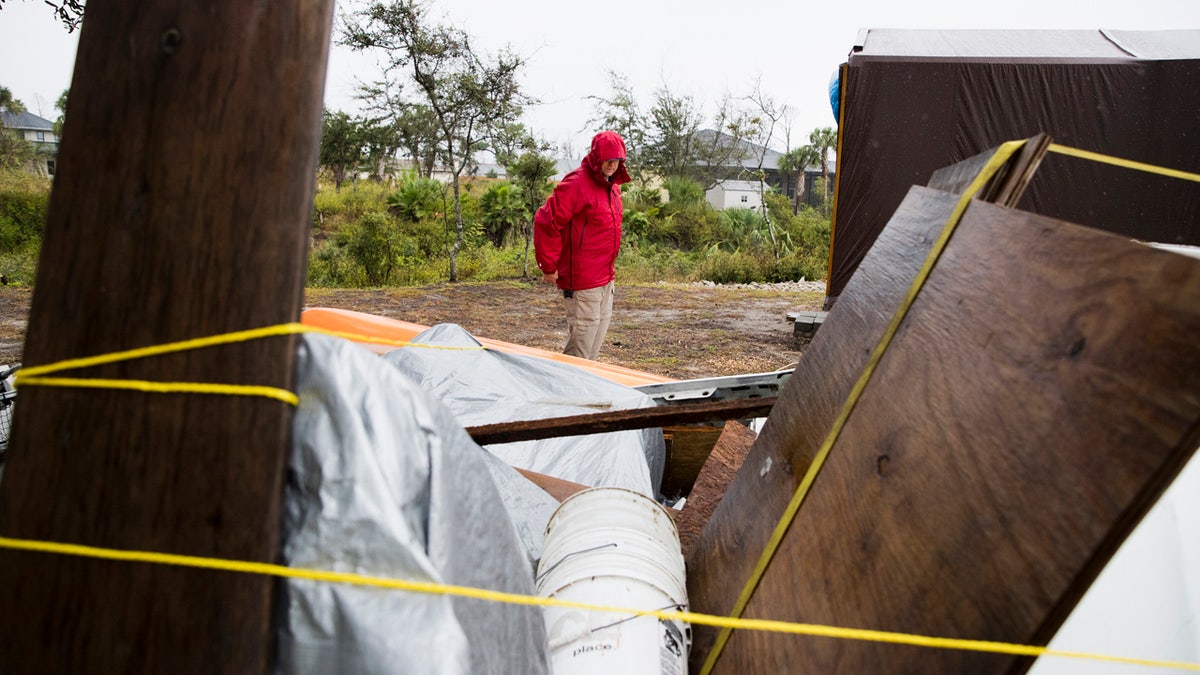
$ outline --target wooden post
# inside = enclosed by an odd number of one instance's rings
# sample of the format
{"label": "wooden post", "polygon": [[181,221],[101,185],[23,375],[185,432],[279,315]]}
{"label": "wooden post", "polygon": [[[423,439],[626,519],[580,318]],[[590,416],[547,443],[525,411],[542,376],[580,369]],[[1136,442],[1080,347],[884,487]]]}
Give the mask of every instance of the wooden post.
{"label": "wooden post", "polygon": [[[83,26],[25,348],[25,366],[297,320],[303,296],[304,266],[333,2],[159,1],[132,3],[92,0]],[[9,458],[0,487],[0,536],[274,563],[277,557],[282,477],[292,412],[285,403],[261,398],[31,387],[21,390]],[[271,665],[272,578],[3,550],[0,556],[0,667],[5,673],[86,672],[160,673],[265,672]],[[71,376],[291,386],[295,339],[276,338],[66,373]]]}

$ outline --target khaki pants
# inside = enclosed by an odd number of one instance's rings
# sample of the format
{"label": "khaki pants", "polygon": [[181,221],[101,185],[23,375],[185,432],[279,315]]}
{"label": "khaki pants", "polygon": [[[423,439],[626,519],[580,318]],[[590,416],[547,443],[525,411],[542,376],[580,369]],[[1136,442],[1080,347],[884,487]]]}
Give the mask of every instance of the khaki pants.
{"label": "khaki pants", "polygon": [[596,360],[611,320],[613,301],[615,290],[613,281],[604,286],[575,292],[572,298],[564,298],[568,329],[567,341],[563,354]]}

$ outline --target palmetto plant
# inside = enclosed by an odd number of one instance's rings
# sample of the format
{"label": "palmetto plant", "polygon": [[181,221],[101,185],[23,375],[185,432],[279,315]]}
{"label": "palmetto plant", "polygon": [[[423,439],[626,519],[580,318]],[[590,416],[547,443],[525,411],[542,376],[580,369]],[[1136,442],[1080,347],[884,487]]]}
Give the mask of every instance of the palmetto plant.
{"label": "palmetto plant", "polygon": [[502,181],[494,184],[481,196],[480,205],[485,232],[493,244],[499,248],[503,245],[507,236],[530,217],[520,188],[506,181]]}

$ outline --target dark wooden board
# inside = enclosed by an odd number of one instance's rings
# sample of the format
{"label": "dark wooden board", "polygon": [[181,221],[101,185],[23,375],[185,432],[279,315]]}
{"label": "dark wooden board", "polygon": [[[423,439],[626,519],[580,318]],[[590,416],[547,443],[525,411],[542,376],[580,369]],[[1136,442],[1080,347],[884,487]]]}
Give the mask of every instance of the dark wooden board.
{"label": "dark wooden board", "polygon": [[686,556],[699,537],[703,527],[722,499],[728,486],[743,463],[756,437],[752,430],[739,422],[730,420],[725,426],[698,474],[677,521],[682,551]]}
{"label": "dark wooden board", "polygon": [[666,459],[660,492],[668,497],[683,496],[689,495],[697,478],[723,432],[725,427],[700,425],[696,426],[670,426],[663,429],[666,446]]}
{"label": "dark wooden board", "polygon": [[[1043,133],[1028,139],[985,184],[976,195],[978,199],[1005,206],[1014,206],[1018,203],[1050,145],[1051,138]],[[972,183],[983,168],[999,151],[997,147],[935,171],[926,186],[955,194],[962,194]]]}
{"label": "dark wooden board", "polygon": [[580,491],[590,488],[588,486],[568,481],[552,476],[515,467],[516,471],[542,489],[551,496],[560,502]]}
{"label": "dark wooden board", "polygon": [[[1200,438],[1200,263],[1098,231],[975,201],[971,206],[860,401],[743,615],[948,637],[1046,644],[1106,562],[1192,454]],[[788,673],[873,672],[886,663],[888,672],[1021,673],[1032,661],[1026,657],[735,631],[714,673],[771,672],[785,664]],[[770,447],[786,453],[794,439],[773,436]]]}
{"label": "dark wooden board", "polygon": [[466,430],[475,442],[482,445],[582,435],[692,423],[700,423],[767,416],[775,402],[775,397],[762,397],[659,406],[550,418],[498,423],[467,427]]}
{"label": "dark wooden board", "polygon": [[[957,196],[926,188],[914,187],[863,261],[783,387],[758,439],[687,557],[689,601],[693,610],[703,613],[729,615],[761,552],[874,347],[957,201]],[[716,628],[693,626],[692,666],[702,663],[716,637]]]}
{"label": "dark wooden board", "polygon": [[[140,3],[89,2],[79,42],[67,118],[31,310],[25,350],[25,366],[298,320],[304,285],[304,266],[333,3],[192,2],[160,0]],[[293,410],[285,403],[259,398],[28,387],[22,390],[0,493],[0,534],[11,537],[276,563],[283,473]],[[271,668],[274,579],[258,576],[5,551],[0,554],[0,669],[7,673],[264,673]],[[254,384],[288,388],[293,381],[294,338],[274,339],[68,373],[73,376]]]}

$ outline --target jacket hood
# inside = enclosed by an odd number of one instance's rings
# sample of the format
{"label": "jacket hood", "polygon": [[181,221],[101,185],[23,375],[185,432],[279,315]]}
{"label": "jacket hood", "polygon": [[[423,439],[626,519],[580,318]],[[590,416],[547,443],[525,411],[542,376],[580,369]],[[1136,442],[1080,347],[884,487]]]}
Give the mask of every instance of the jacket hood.
{"label": "jacket hood", "polygon": [[613,183],[618,184],[628,183],[631,179],[626,169],[626,150],[624,141],[619,134],[613,131],[602,131],[594,136],[589,153],[585,157],[582,164],[593,177],[604,182],[604,177],[599,167],[604,161],[615,159],[621,160],[617,170],[613,175]]}

